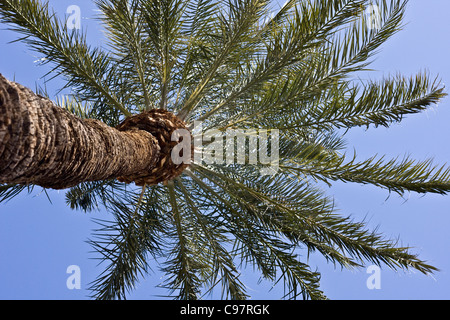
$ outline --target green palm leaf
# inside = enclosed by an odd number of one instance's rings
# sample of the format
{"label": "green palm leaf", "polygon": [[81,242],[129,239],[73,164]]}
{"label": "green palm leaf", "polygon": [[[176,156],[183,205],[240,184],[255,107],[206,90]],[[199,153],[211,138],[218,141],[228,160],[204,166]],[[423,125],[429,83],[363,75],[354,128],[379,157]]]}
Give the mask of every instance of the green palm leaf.
{"label": "green palm leaf", "polygon": [[[98,299],[123,299],[156,264],[165,275],[163,285],[173,297],[180,299],[200,299],[220,286],[222,298],[243,299],[250,297],[241,278],[241,267],[250,266],[259,272],[262,280],[283,284],[286,298],[327,299],[320,286],[320,271],[314,271],[300,252],[320,253],[331,263],[346,268],[357,268],[369,263],[388,266],[393,269],[415,269],[427,274],[437,271],[406,248],[344,215],[337,214],[333,198],[321,190],[322,182],[332,186],[334,181],[373,185],[401,194],[408,192],[447,194],[450,190],[450,172],[448,167],[434,165],[431,160],[417,161],[409,157],[388,160],[382,155],[363,160],[347,156],[345,134],[353,127],[387,127],[411,114],[422,112],[446,95],[440,82],[423,72],[409,78],[400,75],[376,81],[361,81],[358,75],[369,70],[370,60],[387,40],[400,30],[407,2],[400,0],[289,0],[282,6],[263,0],[152,0],[95,0],[106,35],[105,48],[92,48],[82,31],[70,31],[46,3],[35,0],[2,0],[0,4],[0,20],[22,36],[19,40],[43,56],[44,63],[52,66],[51,74],[65,81],[64,88],[72,88],[72,94],[56,100],[57,104],[81,118],[95,118],[115,127],[124,117],[155,108],[169,109],[185,120],[196,138],[210,128],[224,134],[229,130],[279,130],[278,172],[272,175],[261,175],[262,165],[249,162],[250,145],[243,148],[245,163],[209,163],[196,159],[182,175],[166,184],[140,188],[113,180],[82,183],[66,191],[66,204],[72,208],[88,212],[106,208],[112,219],[95,221],[99,226],[89,241],[105,269],[91,284],[92,296]],[[9,200],[24,190],[32,191],[33,186],[1,185],[0,202]],[[380,8],[379,27],[371,27],[363,13],[370,3]],[[194,121],[202,121],[203,131],[196,133]]]}

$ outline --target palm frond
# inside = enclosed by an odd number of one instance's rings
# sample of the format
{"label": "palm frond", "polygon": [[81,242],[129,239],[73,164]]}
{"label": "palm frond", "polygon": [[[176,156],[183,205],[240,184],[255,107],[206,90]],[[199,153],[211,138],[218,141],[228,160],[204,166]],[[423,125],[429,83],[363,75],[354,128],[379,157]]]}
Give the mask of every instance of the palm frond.
{"label": "palm frond", "polygon": [[143,23],[144,18],[139,9],[139,1],[120,1],[98,0],[96,4],[102,14],[100,19],[104,26],[110,47],[119,61],[122,71],[127,73],[127,78],[134,80],[129,82],[129,84],[137,87],[129,88],[130,98],[129,103],[135,107],[142,107],[137,111],[148,110],[155,108],[154,100],[156,100],[156,96],[155,88],[157,84],[155,80],[148,76],[150,70],[155,67],[155,61],[152,61],[152,55],[149,46],[145,45],[146,37],[145,39]]}
{"label": "palm frond", "polygon": [[149,272],[149,256],[155,256],[164,245],[161,241],[164,228],[164,223],[158,215],[167,208],[160,206],[156,200],[160,190],[151,187],[144,198],[140,198],[138,194],[132,191],[122,190],[122,196],[126,195],[126,198],[120,198],[117,192],[115,198],[109,198],[106,203],[109,211],[113,213],[114,221],[108,221],[97,219],[93,220],[101,227],[94,232],[93,237],[89,242],[96,253],[100,254],[100,263],[108,263],[104,270],[89,286],[95,299],[125,299],[128,292],[134,288],[138,280]]}
{"label": "palm frond", "polygon": [[340,90],[341,94],[332,93],[324,98],[325,103],[316,105],[306,109],[303,115],[299,116],[298,123],[295,119],[291,125],[297,127],[303,126],[320,130],[332,126],[336,128],[349,128],[357,126],[383,126],[387,127],[394,122],[400,122],[406,115],[418,113],[439,102],[446,94],[439,80],[431,81],[426,74],[419,74],[408,79],[400,76],[378,82],[370,82],[362,88],[355,86],[347,92]]}
{"label": "palm frond", "polygon": [[31,49],[43,55],[41,61],[45,64],[54,64],[50,73],[54,73],[55,77],[61,75],[68,78],[66,86],[75,90],[83,100],[90,100],[101,99],[111,108],[117,110],[127,117],[130,113],[119,99],[113,90],[118,87],[116,69],[112,63],[110,56],[98,48],[93,49],[87,44],[85,35],[76,29],[68,30],[66,25],[57,18],[55,13],[50,11],[47,3],[43,4],[35,0],[5,0],[0,3],[1,22],[8,24],[11,30],[24,35],[20,40],[27,44]]}
{"label": "palm frond", "polygon": [[6,203],[21,193],[26,189],[29,195],[35,187],[32,185],[27,186],[25,185],[19,185],[1,184],[0,187],[0,203]]}
{"label": "palm frond", "polygon": [[[197,142],[210,129],[226,134],[244,131],[246,139],[263,130],[277,130],[279,134],[277,173],[264,176],[261,171],[268,164],[249,162],[257,147],[246,143],[234,159],[211,164],[195,160],[181,176],[165,185],[140,188],[113,180],[82,183],[66,191],[66,203],[70,208],[87,212],[106,209],[111,219],[95,220],[98,226],[89,242],[105,270],[91,284],[92,296],[98,299],[124,299],[142,277],[147,276],[155,260],[165,276],[161,285],[176,299],[200,299],[220,286],[222,298],[247,299],[249,295],[241,274],[242,268],[252,267],[261,275],[261,280],[284,285],[285,298],[327,299],[320,286],[321,273],[312,269],[303,253],[319,253],[331,263],[344,268],[358,268],[368,263],[387,266],[394,270],[415,269],[427,275],[437,270],[405,247],[345,215],[337,214],[334,199],[321,190],[322,183],[331,186],[336,181],[373,185],[402,195],[407,192],[447,194],[450,190],[450,169],[446,166],[436,166],[431,160],[417,161],[409,157],[391,159],[375,156],[363,161],[347,155],[346,132],[354,127],[388,127],[439,102],[446,95],[441,82],[423,71],[412,77],[388,76],[381,80],[361,80],[361,72],[368,72],[371,60],[385,42],[401,29],[407,0],[288,0],[274,11],[269,0],[152,0],[94,0],[100,12],[99,19],[105,31],[107,48],[94,48],[88,44],[85,31],[70,30],[45,3],[35,0],[2,0],[0,4],[0,20],[22,36],[21,40],[42,56],[42,63],[52,65],[51,74],[64,80],[71,93],[56,99],[57,104],[81,118],[95,118],[115,127],[123,117],[154,108],[164,108],[173,111],[193,129],[194,121],[202,121],[202,132],[192,132]],[[0,185],[0,204],[27,190],[31,192],[34,186]],[[379,8],[378,26],[374,27],[363,13],[369,4]]]}

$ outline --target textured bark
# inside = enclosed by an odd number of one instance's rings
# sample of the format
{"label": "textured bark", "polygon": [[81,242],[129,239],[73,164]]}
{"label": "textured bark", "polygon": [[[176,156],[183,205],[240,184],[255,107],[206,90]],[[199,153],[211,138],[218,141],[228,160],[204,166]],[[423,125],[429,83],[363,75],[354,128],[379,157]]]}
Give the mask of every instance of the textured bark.
{"label": "textured bark", "polygon": [[[117,128],[119,130],[143,130],[152,134],[157,139],[160,150],[160,156],[153,169],[147,174],[143,174],[139,173],[117,178],[120,181],[129,183],[133,181],[138,185],[152,185],[168,181],[181,174],[189,164],[174,164],[172,160],[172,148],[179,143],[171,140],[173,131],[179,129],[187,129],[185,123],[172,113],[162,109],[155,109],[125,119]],[[193,155],[193,145],[191,145],[191,155]]]}
{"label": "textured bark", "polygon": [[19,84],[9,81],[0,74],[0,183],[17,184],[33,184],[47,188],[62,189],[74,186],[81,182],[93,181],[118,178],[127,183],[135,182],[139,185],[154,184],[172,179],[183,171],[186,165],[176,165],[166,160],[175,142],[169,143],[171,132],[177,128],[185,128],[184,123],[166,110],[153,110],[127,119],[117,128],[110,127],[100,121],[92,119],[81,119],[54,104],[48,99],[41,97]]}

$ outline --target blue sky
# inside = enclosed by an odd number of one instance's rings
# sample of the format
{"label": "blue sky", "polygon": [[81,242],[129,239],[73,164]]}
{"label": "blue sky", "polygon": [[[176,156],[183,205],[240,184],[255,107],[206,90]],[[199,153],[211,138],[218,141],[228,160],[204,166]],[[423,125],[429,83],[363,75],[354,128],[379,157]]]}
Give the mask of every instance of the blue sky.
{"label": "blue sky", "polygon": [[[95,226],[90,218],[107,218],[106,212],[85,213],[73,211],[64,204],[64,192],[51,191],[51,204],[44,193],[22,194],[6,204],[0,204],[0,299],[87,299],[87,286],[102,270],[94,259],[86,242]],[[322,288],[331,299],[450,299],[450,238],[448,230],[450,223],[450,196],[409,194],[406,200],[371,186],[338,183],[327,192],[335,195],[336,203],[343,215],[351,215],[358,221],[364,219],[368,221],[370,227],[375,228],[390,238],[399,238],[402,245],[414,247],[413,251],[442,271],[431,277],[414,272],[395,272],[382,268],[380,275],[381,289],[368,290],[366,281],[370,275],[363,269],[352,271],[338,269],[326,264],[321,256],[311,256],[309,262],[322,272]],[[429,70],[431,74],[440,76],[444,83],[450,84],[450,23],[448,19],[450,4],[449,0],[410,0],[405,21],[405,28],[384,45],[372,67],[377,70],[370,77],[376,79],[399,72],[405,75],[412,75],[422,70]],[[377,154],[385,154],[393,157],[409,154],[420,160],[433,157],[437,163],[444,164],[450,159],[450,149],[448,141],[450,134],[450,96],[437,106],[419,115],[410,116],[401,123],[388,129],[354,130],[347,135],[348,147],[355,147],[361,159]],[[39,57],[19,43],[6,44],[17,36],[13,33],[0,30],[0,73],[34,89],[36,81],[43,86],[42,76],[46,69],[37,66],[35,62]],[[83,18],[82,25],[89,25],[88,34],[92,42],[101,44],[101,33],[90,18],[94,15],[92,1],[54,0],[50,2],[61,17],[69,5],[76,4],[80,7]],[[154,299],[167,292],[154,287],[162,281],[155,265],[155,272],[142,281],[129,297],[136,299]],[[254,273],[250,271],[244,271],[243,279],[248,280],[249,292],[254,299],[278,299],[282,294],[282,287],[269,291],[270,286],[265,284],[258,285]],[[65,272],[70,265],[78,265],[81,271],[81,289],[68,290],[66,281],[70,274]],[[60,83],[51,81],[48,85],[50,93]]]}

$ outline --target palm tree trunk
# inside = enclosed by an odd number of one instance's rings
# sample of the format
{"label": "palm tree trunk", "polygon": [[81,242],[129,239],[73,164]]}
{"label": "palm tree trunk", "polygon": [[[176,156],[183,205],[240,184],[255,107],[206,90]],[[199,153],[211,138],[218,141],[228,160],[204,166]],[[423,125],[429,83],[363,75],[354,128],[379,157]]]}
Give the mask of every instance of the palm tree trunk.
{"label": "palm tree trunk", "polygon": [[[133,121],[128,120],[117,128],[110,127],[100,121],[92,119],[81,119],[54,104],[49,100],[35,94],[30,90],[17,83],[9,81],[0,74],[0,183],[17,184],[33,184],[47,188],[62,189],[74,186],[81,182],[111,179],[115,178],[128,183],[135,181],[137,185],[154,184],[168,180],[179,174],[186,166],[175,166],[167,160],[172,144],[168,147],[166,141],[170,141],[170,136],[173,130],[179,127],[184,128],[184,123],[167,111],[153,110]],[[153,124],[152,131],[142,124],[143,119]]]}

